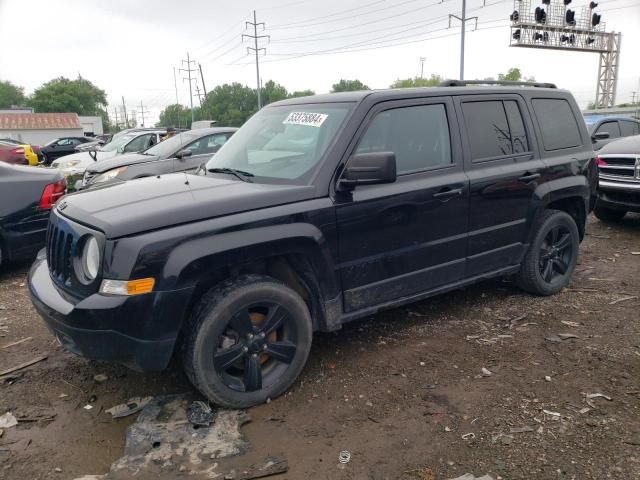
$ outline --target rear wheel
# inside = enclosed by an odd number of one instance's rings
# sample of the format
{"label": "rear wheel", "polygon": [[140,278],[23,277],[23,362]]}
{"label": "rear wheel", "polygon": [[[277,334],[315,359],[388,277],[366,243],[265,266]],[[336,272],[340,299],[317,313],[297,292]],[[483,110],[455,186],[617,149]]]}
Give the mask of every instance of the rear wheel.
{"label": "rear wheel", "polygon": [[568,285],[577,262],[579,243],[579,235],[577,226],[573,218],[565,212],[556,210],[546,210],[533,227],[533,238],[517,276],[517,284],[526,291],[540,295],[553,295]]}
{"label": "rear wheel", "polygon": [[598,206],[597,204],[594,210],[594,215],[600,220],[604,222],[613,222],[621,220],[625,216],[627,212],[624,210],[619,210]]}
{"label": "rear wheel", "polygon": [[190,321],[185,339],[183,359],[185,370],[194,386],[213,402],[221,406],[231,408],[246,408],[279,396],[290,387],[304,367],[310,350],[312,335],[311,318],[306,304],[298,294],[288,287],[271,278],[251,275],[243,277],[214,289],[205,295]]}

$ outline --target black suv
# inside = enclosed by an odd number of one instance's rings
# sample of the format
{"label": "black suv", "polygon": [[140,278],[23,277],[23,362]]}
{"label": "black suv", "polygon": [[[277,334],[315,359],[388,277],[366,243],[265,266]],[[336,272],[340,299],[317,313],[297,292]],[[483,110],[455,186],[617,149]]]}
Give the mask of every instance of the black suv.
{"label": "black suv", "polygon": [[523,289],[536,294],[553,295],[569,283],[598,180],[591,140],[572,95],[551,85],[483,87],[452,81],[441,87],[341,93],[286,100],[271,104],[252,117],[198,173],[154,177],[66,196],[51,214],[47,245],[31,269],[28,282],[33,304],[65,348],[92,358],[118,361],[140,370],[164,369],[177,349],[193,384],[212,401],[227,407],[248,407],[284,393],[302,370],[310,350],[313,330],[331,331],[352,320],[492,277],[512,275]]}

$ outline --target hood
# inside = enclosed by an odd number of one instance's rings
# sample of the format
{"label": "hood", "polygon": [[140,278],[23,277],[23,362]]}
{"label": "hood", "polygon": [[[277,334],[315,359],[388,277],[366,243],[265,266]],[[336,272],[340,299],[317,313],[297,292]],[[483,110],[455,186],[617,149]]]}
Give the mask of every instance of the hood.
{"label": "hood", "polygon": [[[117,155],[117,152],[108,152],[96,151],[91,153],[87,152],[80,152],[64,156],[52,162],[52,167],[65,168],[74,167],[72,168],[86,167],[98,161],[113,157],[113,156]],[[91,156],[94,152],[96,155],[96,160]]]}
{"label": "hood", "polygon": [[160,158],[158,156],[138,154],[126,154],[122,155],[118,155],[105,159],[99,159],[101,160],[87,166],[87,171],[93,174],[99,174],[120,167],[125,166],[157,160]]}
{"label": "hood", "polygon": [[610,142],[598,151],[598,155],[611,155],[628,154],[640,156],[640,135],[635,135],[637,136],[626,137]]}
{"label": "hood", "polygon": [[67,195],[57,208],[60,214],[85,225],[92,226],[104,232],[108,238],[115,238],[226,215],[310,199],[316,195],[314,186],[258,184],[244,182],[233,179],[177,173],[156,177],[150,177],[121,183],[104,188],[94,189]]}

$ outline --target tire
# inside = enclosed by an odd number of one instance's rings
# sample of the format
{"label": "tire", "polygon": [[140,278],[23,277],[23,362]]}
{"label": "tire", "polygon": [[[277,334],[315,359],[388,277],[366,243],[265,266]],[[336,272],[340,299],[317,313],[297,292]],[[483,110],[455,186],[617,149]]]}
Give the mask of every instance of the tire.
{"label": "tire", "polygon": [[594,215],[600,220],[604,222],[614,222],[619,221],[628,213],[624,210],[619,210],[598,206],[597,204],[594,210]]}
{"label": "tire", "polygon": [[306,303],[296,292],[273,278],[255,275],[248,275],[222,284],[206,293],[194,311],[187,325],[183,347],[183,366],[188,377],[194,386],[211,401],[220,406],[230,408],[247,408],[277,397],[286,391],[294,382],[304,367],[310,351],[312,339],[312,321]]}
{"label": "tire", "polygon": [[531,243],[522,263],[516,278],[516,282],[521,289],[534,294],[547,296],[555,294],[568,285],[576,265],[577,261],[579,245],[579,235],[577,226],[573,218],[565,212],[557,210],[545,210],[533,226]]}

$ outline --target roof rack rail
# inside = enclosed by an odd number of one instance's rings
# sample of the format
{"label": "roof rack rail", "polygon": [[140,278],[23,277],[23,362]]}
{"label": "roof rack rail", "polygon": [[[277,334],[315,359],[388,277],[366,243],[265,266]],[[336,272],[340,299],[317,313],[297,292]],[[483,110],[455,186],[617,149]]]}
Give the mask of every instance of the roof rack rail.
{"label": "roof rack rail", "polygon": [[528,86],[542,88],[558,88],[555,84],[551,83],[518,81],[474,80],[445,80],[439,84],[439,86],[446,87],[460,87],[470,85],[492,85],[515,86]]}

